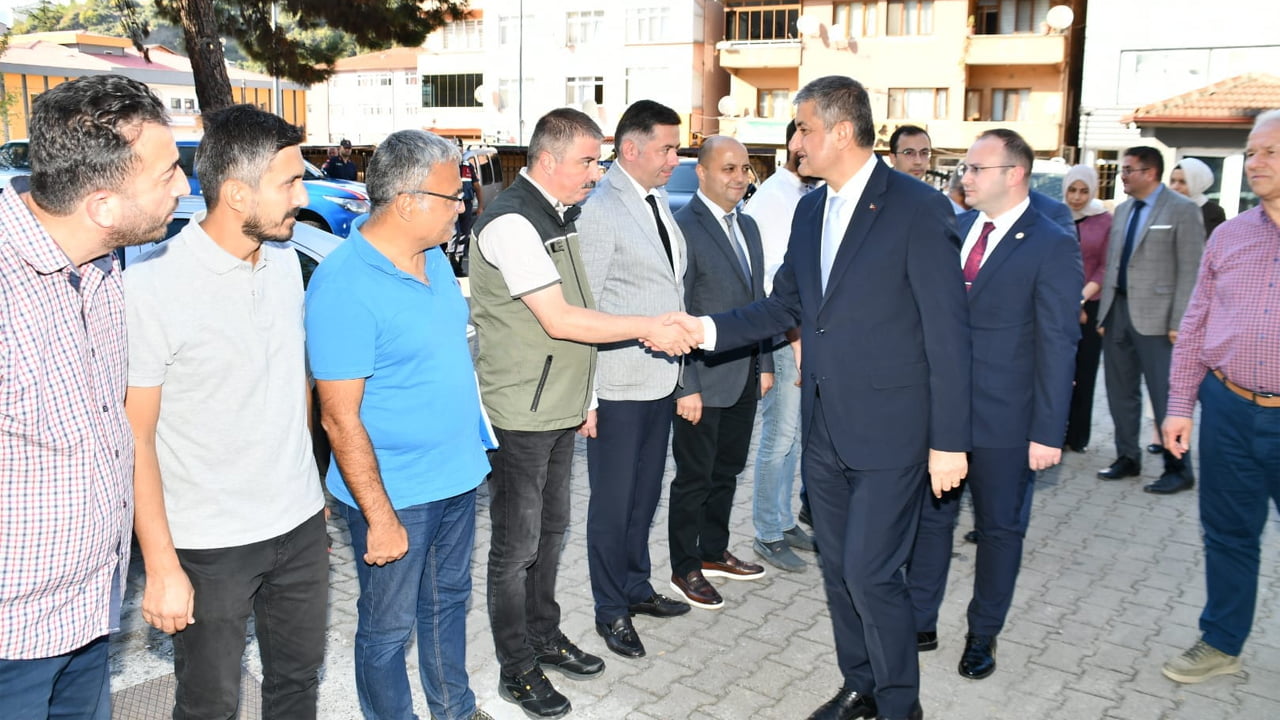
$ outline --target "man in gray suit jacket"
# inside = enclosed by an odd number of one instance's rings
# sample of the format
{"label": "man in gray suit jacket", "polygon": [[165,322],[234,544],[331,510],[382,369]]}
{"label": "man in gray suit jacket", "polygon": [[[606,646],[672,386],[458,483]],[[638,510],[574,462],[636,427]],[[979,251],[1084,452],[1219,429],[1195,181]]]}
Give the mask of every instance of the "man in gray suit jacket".
{"label": "man in gray suit jacket", "polygon": [[[1162,185],[1163,158],[1156,148],[1140,146],[1127,149],[1122,160],[1121,179],[1129,199],[1117,206],[1111,232],[1106,270],[1099,310],[1108,401],[1115,428],[1117,459],[1098,474],[1101,479],[1115,480],[1140,474],[1141,454],[1138,438],[1142,406],[1140,380],[1145,377],[1158,428],[1165,418],[1172,347],[1184,312],[1194,287],[1205,237],[1202,216],[1196,204]],[[1180,459],[1164,450],[1164,471],[1159,480],[1144,487],[1147,492],[1169,494],[1192,488],[1194,480],[1189,453]]]}
{"label": "man in gray suit jacket", "polygon": [[[677,472],[671,486],[669,530],[673,588],[695,607],[719,609],[723,599],[705,577],[747,580],[764,576],[762,566],[740,560],[729,551],[729,521],[737,478],[747,459],[758,398],[772,385],[773,362],[768,343],[757,343],[718,353],[697,352],[686,365],[682,386],[676,392],[677,412],[671,445]],[[763,298],[763,248],[756,222],[735,210],[748,186],[751,169],[746,148],[734,138],[714,135],[703,143],[696,168],[700,188],[694,198],[674,216],[687,242],[688,258],[684,280],[686,311],[699,315],[726,311]]]}
{"label": "man in gray suit jacket", "polygon": [[[587,535],[589,567],[597,628],[610,650],[624,657],[643,657],[645,650],[629,618],[637,613],[666,618],[688,612],[689,606],[656,593],[650,583],[649,529],[660,497],[681,364],[677,358],[648,350],[634,341],[599,345],[595,387],[599,408],[588,413],[588,466],[590,489]],[[605,313],[652,316],[683,309],[685,241],[659,186],[665,185],[678,161],[680,117],[671,109],[652,101],[639,101],[624,111],[614,136],[619,156],[585,204],[577,222],[585,269],[597,309]]]}

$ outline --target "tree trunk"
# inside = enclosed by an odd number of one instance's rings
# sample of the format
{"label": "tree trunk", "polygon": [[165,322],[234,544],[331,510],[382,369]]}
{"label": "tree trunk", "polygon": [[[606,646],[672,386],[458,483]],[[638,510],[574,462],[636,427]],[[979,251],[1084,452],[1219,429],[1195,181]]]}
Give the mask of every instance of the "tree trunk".
{"label": "tree trunk", "polygon": [[214,111],[232,105],[233,101],[230,82],[227,72],[224,53],[215,19],[212,0],[179,0],[180,17],[185,36],[185,47],[192,66],[198,104],[202,113]]}

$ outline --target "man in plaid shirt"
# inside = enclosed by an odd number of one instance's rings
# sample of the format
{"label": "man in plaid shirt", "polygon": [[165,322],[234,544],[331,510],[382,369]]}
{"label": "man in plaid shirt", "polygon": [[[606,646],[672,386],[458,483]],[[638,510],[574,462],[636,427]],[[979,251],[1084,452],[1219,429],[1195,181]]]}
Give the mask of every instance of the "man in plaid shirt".
{"label": "man in plaid shirt", "polygon": [[6,718],[68,717],[102,719],[110,718],[107,634],[117,627],[128,561],[133,505],[131,486],[133,443],[122,405],[126,385],[124,311],[120,271],[111,254],[114,249],[161,239],[187,185],[163,104],[144,84],[116,75],[101,75],[63,83],[36,98],[30,123],[31,173],[0,188],[0,448],[0,659],[0,692]]}

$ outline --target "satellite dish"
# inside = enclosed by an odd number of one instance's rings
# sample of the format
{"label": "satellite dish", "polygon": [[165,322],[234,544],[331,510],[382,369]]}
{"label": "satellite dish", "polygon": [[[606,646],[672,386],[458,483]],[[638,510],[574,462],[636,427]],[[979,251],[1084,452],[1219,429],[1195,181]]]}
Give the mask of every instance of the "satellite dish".
{"label": "satellite dish", "polygon": [[819,33],[821,28],[821,23],[816,17],[809,15],[804,15],[797,19],[796,24],[796,28],[801,35],[813,35]]}
{"label": "satellite dish", "polygon": [[1049,26],[1055,30],[1062,31],[1070,27],[1074,19],[1074,13],[1071,7],[1067,5],[1058,5],[1049,9],[1046,16],[1046,21]]}
{"label": "satellite dish", "polygon": [[488,91],[486,87],[482,84],[477,86],[473,94],[474,99],[478,103],[484,104],[485,100],[484,101],[485,96]]}
{"label": "satellite dish", "polygon": [[736,104],[731,96],[723,96],[717,103],[717,109],[720,115],[725,116],[733,116],[736,109]]}

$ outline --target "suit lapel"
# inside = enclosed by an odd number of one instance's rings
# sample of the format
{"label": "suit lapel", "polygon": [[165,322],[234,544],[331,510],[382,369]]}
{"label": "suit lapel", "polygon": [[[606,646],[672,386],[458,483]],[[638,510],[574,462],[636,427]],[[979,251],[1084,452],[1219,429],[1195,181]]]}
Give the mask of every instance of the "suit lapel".
{"label": "suit lapel", "polygon": [[982,265],[969,292],[969,298],[971,305],[973,300],[998,272],[1000,267],[1017,249],[1025,239],[1026,235],[1034,224],[1035,212],[1034,208],[1028,207],[1001,239]]}
{"label": "suit lapel", "polygon": [[[888,173],[895,172],[873,155],[868,161],[876,164],[865,188],[855,207],[851,207],[852,215],[833,262],[826,289],[822,299],[823,305],[832,294],[833,290],[839,283],[867,236],[876,219],[877,212],[887,188]],[[818,249],[819,256],[818,265],[820,274],[822,229],[820,225]],[[823,224],[826,221],[824,209]]]}
{"label": "suit lapel", "polygon": [[[703,230],[731,268],[739,268],[740,264],[728,238],[727,231],[720,218],[714,216],[712,212],[700,198],[696,196],[690,200],[693,213],[697,218]],[[739,270],[736,275],[746,286],[746,279]],[[736,228],[739,232],[741,228]]]}
{"label": "suit lapel", "polygon": [[1142,226],[1137,234],[1134,243],[1133,251],[1135,254],[1144,240],[1147,233],[1150,228],[1157,221],[1157,216],[1162,214],[1167,200],[1167,192],[1171,191],[1167,188],[1162,187],[1150,209]]}
{"label": "suit lapel", "polygon": [[[645,236],[655,252],[665,259],[667,255],[655,222],[652,210],[647,201],[638,194],[631,180],[625,176],[624,170],[616,174],[606,173],[604,177],[618,194],[622,204],[627,210],[638,227],[645,228]],[[682,242],[682,237],[666,205],[666,198],[659,195],[659,211],[662,216],[672,243]],[[681,247],[679,254],[682,261],[684,253]]]}
{"label": "suit lapel", "polygon": [[758,229],[752,220],[749,230],[746,224],[741,222],[745,216],[740,212],[735,211],[735,216],[739,224],[742,239],[746,245],[751,272],[751,291],[753,299],[764,297],[763,284],[764,264],[762,242],[759,236]]}

